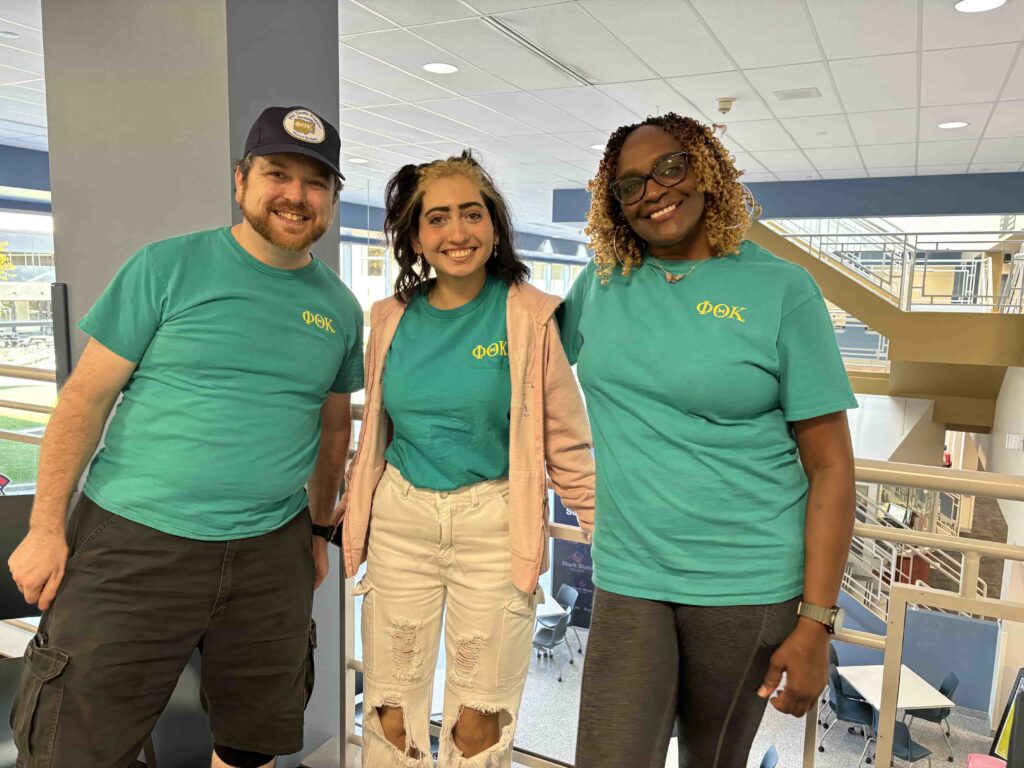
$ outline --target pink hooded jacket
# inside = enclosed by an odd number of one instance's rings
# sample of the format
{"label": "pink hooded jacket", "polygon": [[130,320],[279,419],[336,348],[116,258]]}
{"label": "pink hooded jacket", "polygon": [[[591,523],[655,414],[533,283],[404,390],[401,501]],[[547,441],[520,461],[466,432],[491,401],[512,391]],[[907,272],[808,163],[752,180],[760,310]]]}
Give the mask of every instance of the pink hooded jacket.
{"label": "pink hooded jacket", "polygon": [[[525,283],[510,286],[507,304],[507,328],[511,391],[509,454],[509,535],[512,578],[516,587],[525,592],[534,592],[540,575],[547,567],[548,476],[567,507],[574,509],[582,529],[592,531],[594,510],[594,466],[591,435],[580,392],[562,347],[554,314],[561,301]],[[393,297],[376,302],[371,309],[371,332],[365,355],[365,405],[358,448],[347,474],[346,490],[339,507],[343,512],[342,546],[346,576],[352,577],[366,557],[374,493],[385,469],[385,451],[390,438],[390,421],[383,407],[382,381],[386,357],[406,306]]]}

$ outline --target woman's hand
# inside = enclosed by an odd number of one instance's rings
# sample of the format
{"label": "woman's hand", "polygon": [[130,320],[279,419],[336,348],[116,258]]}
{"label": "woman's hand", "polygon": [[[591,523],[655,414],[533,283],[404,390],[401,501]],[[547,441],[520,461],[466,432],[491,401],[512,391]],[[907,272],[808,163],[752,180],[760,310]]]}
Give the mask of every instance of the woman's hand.
{"label": "woman's hand", "polygon": [[768,670],[757,694],[762,698],[769,698],[782,682],[783,672],[786,676],[785,687],[769,701],[780,712],[801,717],[816,705],[819,696],[826,685],[828,672],[828,650],[830,635],[821,623],[801,617],[793,631],[771,657]]}

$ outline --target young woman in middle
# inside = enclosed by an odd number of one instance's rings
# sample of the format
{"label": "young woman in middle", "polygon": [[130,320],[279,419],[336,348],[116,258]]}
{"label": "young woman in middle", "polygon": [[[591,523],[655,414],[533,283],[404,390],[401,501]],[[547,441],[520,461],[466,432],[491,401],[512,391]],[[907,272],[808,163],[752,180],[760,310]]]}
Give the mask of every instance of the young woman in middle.
{"label": "young woman in middle", "polygon": [[362,430],[338,516],[344,516],[343,548],[347,576],[353,576],[364,559],[368,567],[354,594],[363,595],[362,630],[364,679],[363,766],[430,766],[429,715],[443,616],[447,662],[439,768],[507,768],[530,657],[540,574],[547,566],[547,477],[587,531],[593,524],[594,474],[590,434],[581,397],[563,350],[553,315],[561,301],[525,283],[529,270],[515,253],[508,207],[488,175],[467,151],[460,156],[400,169],[387,185],[385,231],[399,270],[393,296],[373,305],[366,355],[366,397]]}

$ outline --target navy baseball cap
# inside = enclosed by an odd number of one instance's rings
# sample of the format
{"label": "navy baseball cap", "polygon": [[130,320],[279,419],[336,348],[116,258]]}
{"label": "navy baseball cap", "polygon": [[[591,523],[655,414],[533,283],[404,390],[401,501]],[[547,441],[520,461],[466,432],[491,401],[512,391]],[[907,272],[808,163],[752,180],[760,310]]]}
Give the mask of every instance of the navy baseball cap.
{"label": "navy baseball cap", "polygon": [[278,153],[296,153],[305,155],[324,163],[338,178],[345,179],[339,168],[340,137],[336,128],[311,110],[300,106],[287,107],[268,107],[260,115],[251,127],[246,140],[243,155],[263,156]]}

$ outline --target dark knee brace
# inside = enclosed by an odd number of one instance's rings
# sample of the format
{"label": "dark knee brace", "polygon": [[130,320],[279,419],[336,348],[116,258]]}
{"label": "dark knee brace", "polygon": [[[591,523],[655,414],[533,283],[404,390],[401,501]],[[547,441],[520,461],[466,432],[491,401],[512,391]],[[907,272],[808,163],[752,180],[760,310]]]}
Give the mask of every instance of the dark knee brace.
{"label": "dark knee brace", "polygon": [[273,760],[275,756],[242,750],[215,744],[214,751],[221,760],[234,768],[259,768]]}

